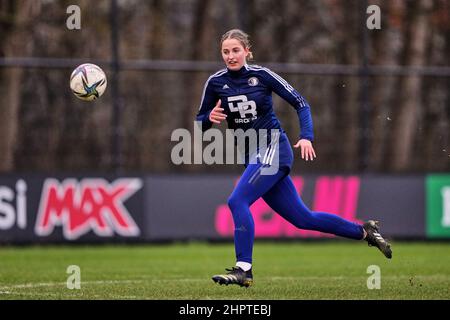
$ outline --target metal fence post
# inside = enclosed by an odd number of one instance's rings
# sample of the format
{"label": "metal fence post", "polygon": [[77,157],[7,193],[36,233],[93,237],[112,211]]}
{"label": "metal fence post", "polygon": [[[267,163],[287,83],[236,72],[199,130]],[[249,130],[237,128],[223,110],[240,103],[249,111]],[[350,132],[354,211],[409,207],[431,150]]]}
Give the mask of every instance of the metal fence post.
{"label": "metal fence post", "polygon": [[122,162],[121,141],[122,137],[121,118],[121,103],[119,81],[120,64],[119,55],[119,45],[118,22],[118,9],[117,0],[111,0],[110,13],[111,43],[111,94],[112,104],[111,127],[111,168],[116,174],[122,169]]}

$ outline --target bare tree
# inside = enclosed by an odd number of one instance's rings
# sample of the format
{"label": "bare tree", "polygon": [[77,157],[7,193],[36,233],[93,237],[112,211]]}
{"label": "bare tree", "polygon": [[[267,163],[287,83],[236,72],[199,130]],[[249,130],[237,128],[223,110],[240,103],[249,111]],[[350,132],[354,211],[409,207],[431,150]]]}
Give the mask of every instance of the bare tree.
{"label": "bare tree", "polygon": [[[373,86],[371,92],[372,109],[371,116],[371,138],[369,164],[370,170],[381,170],[383,166],[390,140],[388,134],[390,125],[392,124],[392,105],[393,97],[396,93],[397,77],[391,76],[379,76],[372,79]],[[402,0],[396,0],[394,1],[384,2],[385,6],[382,7],[383,16],[382,29],[374,34],[373,49],[374,53],[373,60],[373,65],[386,65],[390,66],[398,64],[401,52],[404,42],[399,41],[402,37],[405,22],[404,15],[406,2]]]}
{"label": "bare tree", "polygon": [[[19,109],[22,102],[21,97],[22,92],[21,87],[24,70],[23,68],[2,69],[1,76],[2,83],[0,93],[2,101],[0,106],[1,110],[0,125],[0,171],[9,171],[14,169],[14,153],[17,141],[18,127],[18,119]],[[31,40],[32,36],[29,31],[33,17],[37,16],[40,11],[40,1],[35,1],[19,0],[11,3],[2,2],[0,9],[3,18],[4,30],[10,30],[2,34],[3,50],[6,57],[24,56],[28,55],[31,49],[33,41]]]}
{"label": "bare tree", "polygon": [[[402,171],[407,170],[411,162],[410,161],[416,154],[417,150],[414,149],[415,135],[417,132],[417,124],[421,109],[421,93],[422,77],[415,75],[402,77],[400,88],[400,103],[394,119],[394,126],[392,136],[391,153],[392,155],[391,168],[397,171]],[[412,17],[409,23],[409,31],[407,35],[406,57],[405,58],[406,65],[423,66],[425,59],[425,50],[427,43],[429,28],[429,22],[428,17],[432,4],[432,0],[421,0],[414,3],[412,9]]]}

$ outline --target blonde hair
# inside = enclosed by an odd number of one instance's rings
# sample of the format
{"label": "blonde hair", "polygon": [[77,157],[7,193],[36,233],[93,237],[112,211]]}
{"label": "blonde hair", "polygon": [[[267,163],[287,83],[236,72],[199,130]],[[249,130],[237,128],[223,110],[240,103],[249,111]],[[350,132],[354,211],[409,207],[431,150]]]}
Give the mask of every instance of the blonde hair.
{"label": "blonde hair", "polygon": [[[228,39],[235,39],[239,41],[242,45],[244,48],[248,49],[252,48],[249,39],[249,35],[246,33],[239,29],[233,29],[226,32],[226,33],[222,35],[220,45],[222,46],[223,42]],[[248,61],[253,59],[253,55],[251,51],[249,49],[249,52],[247,57]]]}

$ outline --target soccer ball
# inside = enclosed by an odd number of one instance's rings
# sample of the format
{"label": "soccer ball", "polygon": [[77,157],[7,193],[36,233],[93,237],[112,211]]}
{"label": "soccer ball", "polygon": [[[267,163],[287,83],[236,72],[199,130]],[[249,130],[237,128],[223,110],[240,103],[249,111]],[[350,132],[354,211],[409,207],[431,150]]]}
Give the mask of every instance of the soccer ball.
{"label": "soccer ball", "polygon": [[107,80],[106,76],[104,72],[101,68],[94,64],[87,63],[79,66],[72,72],[70,79],[70,86],[71,90],[76,97],[82,100],[86,101],[90,101],[94,100],[98,98],[104,93],[107,86]]}

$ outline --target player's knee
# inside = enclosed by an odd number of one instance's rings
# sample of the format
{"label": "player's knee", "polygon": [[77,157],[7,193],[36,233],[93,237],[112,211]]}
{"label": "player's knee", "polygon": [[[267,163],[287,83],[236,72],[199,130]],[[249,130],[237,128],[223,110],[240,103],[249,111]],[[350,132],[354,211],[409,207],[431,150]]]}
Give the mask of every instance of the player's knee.
{"label": "player's knee", "polygon": [[243,198],[242,197],[232,194],[228,199],[228,205],[232,212],[235,212],[240,209],[246,206],[246,204]]}
{"label": "player's knee", "polygon": [[307,230],[311,230],[315,228],[316,223],[314,214],[309,210],[302,210],[301,214],[299,215],[301,218],[295,220],[294,224],[297,228]]}

